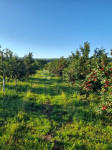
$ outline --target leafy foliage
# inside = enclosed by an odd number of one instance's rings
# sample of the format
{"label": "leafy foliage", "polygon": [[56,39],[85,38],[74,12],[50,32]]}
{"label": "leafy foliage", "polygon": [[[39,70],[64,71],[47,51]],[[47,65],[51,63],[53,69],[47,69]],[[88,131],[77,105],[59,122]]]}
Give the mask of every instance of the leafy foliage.
{"label": "leafy foliage", "polygon": [[[101,104],[98,104],[102,107],[104,106],[104,110],[109,113],[112,113],[112,108],[110,104],[112,101],[111,94],[112,78],[112,62],[109,61],[107,55],[107,53],[105,53],[105,49],[101,48],[102,49],[97,48],[94,50],[94,54],[89,59],[90,45],[87,41],[86,43],[85,41],[84,46],[80,46],[79,50],[76,50],[76,53],[71,52],[73,53],[72,54],[69,58],[68,65],[64,67],[60,73],[61,68],[61,64],[60,60],[55,61],[48,64],[48,70],[52,73],[59,76],[63,76],[63,79],[70,83],[74,86],[77,83],[75,82],[80,82],[80,93],[81,95],[86,94],[86,96],[90,96],[88,95],[93,92],[97,94],[95,95],[100,95],[99,99],[101,100]],[[102,111],[103,109],[99,109],[101,110],[100,113],[104,112]]]}
{"label": "leafy foliage", "polygon": [[28,78],[30,74],[31,75],[34,74],[36,71],[36,69],[33,57],[32,58],[32,53],[30,53],[27,55],[25,55],[23,59],[19,59],[17,55],[14,55],[12,51],[8,49],[1,50],[0,48],[0,74],[3,79],[3,91],[5,91],[5,79],[7,78],[8,80],[12,78],[16,79],[15,80],[16,86],[17,84],[17,79],[20,79],[24,77]]}
{"label": "leafy foliage", "polygon": [[29,55],[25,55],[23,59],[24,61],[25,67],[26,77],[27,79],[30,75],[35,74],[36,70],[35,67],[35,63],[34,62],[36,61],[34,61],[32,53],[27,54]]}
{"label": "leafy foliage", "polygon": [[46,69],[50,70],[48,71],[51,72],[53,74],[55,74],[60,77],[62,77],[63,71],[68,65],[68,62],[65,58],[61,57],[61,58],[52,62],[48,63],[48,66],[47,64]]}

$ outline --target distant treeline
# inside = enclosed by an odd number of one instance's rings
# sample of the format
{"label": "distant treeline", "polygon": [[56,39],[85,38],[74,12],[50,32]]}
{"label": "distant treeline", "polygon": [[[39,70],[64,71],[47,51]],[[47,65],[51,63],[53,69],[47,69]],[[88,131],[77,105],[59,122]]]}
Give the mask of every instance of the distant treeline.
{"label": "distant treeline", "polygon": [[[40,67],[41,65],[43,66],[39,68],[43,68],[46,63],[47,65],[47,63],[55,61],[61,59],[59,58],[47,58],[49,59],[41,58],[34,58],[35,61],[40,63]],[[111,62],[112,61],[112,57],[107,57],[108,61]],[[68,58],[63,58],[68,61],[70,60],[69,56]],[[90,58],[91,60],[91,57]]]}
{"label": "distant treeline", "polygon": [[37,69],[43,69],[47,63],[51,62],[57,59],[58,58],[54,59],[53,58],[49,59],[43,59],[45,58],[42,59],[34,58],[35,62],[37,66]]}
{"label": "distant treeline", "polygon": [[108,57],[108,61],[111,62],[112,60],[112,58],[110,57]]}

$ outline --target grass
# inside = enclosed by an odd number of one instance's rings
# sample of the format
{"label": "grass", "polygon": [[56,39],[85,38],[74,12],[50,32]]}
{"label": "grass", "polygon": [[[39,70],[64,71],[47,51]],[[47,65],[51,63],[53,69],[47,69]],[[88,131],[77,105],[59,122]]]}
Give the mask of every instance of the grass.
{"label": "grass", "polygon": [[39,70],[37,73],[29,78],[28,81],[18,81],[18,85],[16,87],[14,81],[10,81],[10,82],[6,84],[6,92],[4,93],[0,92],[0,150],[112,150],[112,118],[106,118],[104,114],[104,116],[98,116],[93,109],[98,102],[98,98],[92,93],[87,99],[83,96],[80,96],[78,92],[78,86],[72,86],[64,81],[56,77],[51,77],[46,71],[46,74]]}

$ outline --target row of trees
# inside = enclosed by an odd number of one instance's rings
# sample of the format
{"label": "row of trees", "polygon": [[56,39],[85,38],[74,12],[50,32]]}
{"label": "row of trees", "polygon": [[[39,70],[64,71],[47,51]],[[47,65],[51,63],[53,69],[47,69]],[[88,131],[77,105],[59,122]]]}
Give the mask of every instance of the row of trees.
{"label": "row of trees", "polygon": [[105,67],[110,63],[107,56],[107,53],[105,53],[105,49],[101,48],[102,49],[95,49],[94,52],[93,56],[89,57],[90,49],[90,45],[87,41],[86,43],[85,41],[84,46],[80,46],[79,50],[76,50],[76,53],[71,52],[73,53],[72,54],[68,59],[66,59],[62,57],[61,58],[49,63],[46,66],[45,64],[45,69],[49,70],[49,72],[67,80],[68,82],[75,83],[75,81],[80,80],[84,80],[86,77],[92,70],[97,68],[98,65],[101,69],[102,61],[104,62],[104,67]]}
{"label": "row of trees", "polygon": [[2,80],[3,78],[3,93],[5,90],[5,81],[6,79],[9,80],[12,78],[13,79],[15,79],[15,83],[17,86],[17,79],[26,78],[27,80],[29,76],[35,73],[37,68],[35,64],[35,61],[34,61],[32,53],[28,53],[30,54],[26,55],[22,58],[20,58],[16,55],[14,55],[12,51],[8,49],[6,49],[2,50],[0,46],[0,75]]}
{"label": "row of trees", "polygon": [[45,69],[46,69],[51,73],[56,75],[60,77],[62,77],[63,73],[63,71],[66,67],[67,69],[68,63],[68,62],[65,58],[61,57],[60,59],[57,59],[48,63],[45,65]]}
{"label": "row of trees", "polygon": [[[84,46],[80,46],[79,50],[76,50],[76,53],[71,52],[73,53],[72,54],[68,59],[60,58],[60,59],[53,62],[51,62],[46,65],[46,69],[48,69],[51,73],[55,74],[69,82],[73,85],[74,85],[76,81],[80,82],[80,94],[86,94],[87,97],[91,92],[95,92],[100,95],[102,102],[101,107],[100,107],[102,111],[107,110],[105,111],[112,112],[112,108],[110,104],[111,102],[112,104],[112,94],[111,96],[112,90],[112,62],[109,61],[107,55],[107,53],[105,53],[105,49],[101,48],[102,49],[95,49],[94,52],[93,56],[89,57],[90,49],[90,45],[87,41],[86,43],[85,41]],[[112,54],[112,49],[111,51],[111,56]]]}
{"label": "row of trees", "polygon": [[40,70],[44,68],[44,66],[51,60],[41,59],[35,59],[35,63],[37,67],[38,70]]}

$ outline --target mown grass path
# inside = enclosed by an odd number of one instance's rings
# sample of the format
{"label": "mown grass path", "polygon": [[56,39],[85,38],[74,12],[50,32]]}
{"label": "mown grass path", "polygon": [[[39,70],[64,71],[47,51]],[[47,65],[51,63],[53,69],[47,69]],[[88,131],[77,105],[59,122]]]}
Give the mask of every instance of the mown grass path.
{"label": "mown grass path", "polygon": [[54,149],[65,150],[95,150],[93,149],[102,150],[112,150],[112,122],[111,117],[109,118],[102,117],[97,115],[93,109],[97,103],[98,99],[93,93],[86,99],[78,94],[79,89],[77,85],[73,87],[69,84],[56,77],[51,77],[48,72],[44,71],[38,71],[36,75],[32,76],[26,81],[21,82],[19,81],[17,87],[12,80],[6,84],[6,92],[4,93],[0,92],[0,150],[50,150]]}

